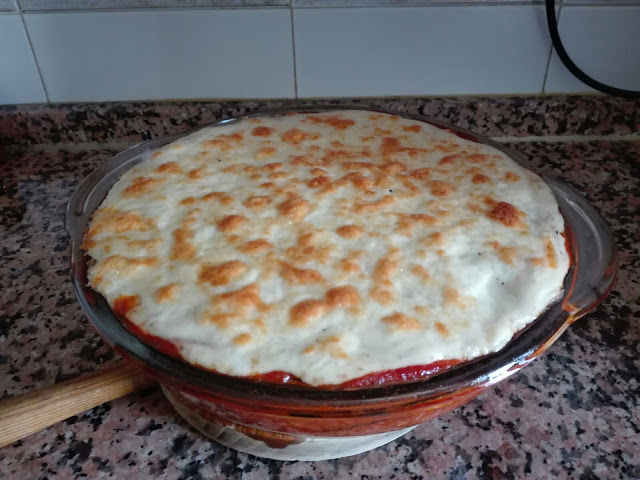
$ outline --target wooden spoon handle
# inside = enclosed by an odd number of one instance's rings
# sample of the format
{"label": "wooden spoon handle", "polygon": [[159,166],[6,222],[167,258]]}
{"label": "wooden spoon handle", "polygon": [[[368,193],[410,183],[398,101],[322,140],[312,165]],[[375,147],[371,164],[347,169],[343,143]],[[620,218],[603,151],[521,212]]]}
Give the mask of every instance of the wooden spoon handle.
{"label": "wooden spoon handle", "polygon": [[137,369],[127,363],[123,362],[116,365],[64,382],[0,401],[0,447],[5,446],[68,418],[106,402],[152,386],[156,381],[144,375]]}

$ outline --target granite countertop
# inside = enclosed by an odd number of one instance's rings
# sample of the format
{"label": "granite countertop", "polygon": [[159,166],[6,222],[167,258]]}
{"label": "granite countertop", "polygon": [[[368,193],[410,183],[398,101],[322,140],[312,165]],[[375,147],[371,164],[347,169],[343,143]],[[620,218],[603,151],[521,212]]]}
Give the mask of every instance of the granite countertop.
{"label": "granite countertop", "polygon": [[[402,111],[419,112],[499,139],[526,156],[538,172],[554,175],[576,186],[610,223],[619,247],[621,265],[617,285],[602,306],[573,325],[541,358],[465,406],[425,424],[386,446],[353,457],[321,462],[282,462],[261,459],[227,449],[204,438],[179,418],[157,388],[107,403],[0,450],[0,479],[138,478],[189,479],[303,479],[536,478],[640,478],[640,107],[640,102],[593,96],[573,97],[556,96],[507,98],[375,99],[358,102]],[[5,398],[90,372],[119,359],[94,331],[81,312],[70,281],[67,237],[62,224],[65,204],[82,179],[111,156],[134,143],[250,110],[296,104],[292,101],[244,101],[93,104],[53,106],[0,107],[0,182],[1,241],[0,280],[0,393]]]}

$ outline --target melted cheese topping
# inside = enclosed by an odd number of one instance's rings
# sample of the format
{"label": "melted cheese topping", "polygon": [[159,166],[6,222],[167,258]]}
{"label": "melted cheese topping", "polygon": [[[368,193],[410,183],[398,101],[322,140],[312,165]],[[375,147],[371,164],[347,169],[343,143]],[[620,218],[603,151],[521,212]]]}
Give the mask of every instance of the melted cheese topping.
{"label": "melted cheese topping", "polygon": [[564,224],[552,192],[541,179],[496,150],[423,123],[385,114],[359,111],[339,111],[320,114],[295,114],[274,118],[253,118],[229,125],[206,128],[154,152],[120,178],[91,220],[83,244],[91,259],[89,283],[113,305],[128,305],[127,318],[145,331],[174,343],[185,360],[229,375],[247,376],[276,371],[288,371],[310,385],[337,384],[374,372],[447,360],[466,360],[498,350],[560,295],[569,262],[562,235]]}

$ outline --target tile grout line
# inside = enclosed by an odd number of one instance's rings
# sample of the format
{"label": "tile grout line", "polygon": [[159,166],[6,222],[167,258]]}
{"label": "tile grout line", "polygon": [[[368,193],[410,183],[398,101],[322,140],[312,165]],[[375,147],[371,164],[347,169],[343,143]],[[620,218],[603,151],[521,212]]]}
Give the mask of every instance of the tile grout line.
{"label": "tile grout line", "polygon": [[298,100],[298,92],[297,69],[296,55],[295,40],[295,28],[294,17],[293,0],[289,0],[290,12],[291,37],[292,43],[293,70],[294,82],[294,98]]}
{"label": "tile grout line", "polygon": [[[121,151],[143,142],[135,140],[130,141],[116,140],[104,142],[78,142],[25,145],[5,145],[7,151],[19,152],[32,151],[44,152],[65,150],[74,152],[106,150]],[[560,143],[609,142],[640,142],[640,135],[615,135],[552,135],[519,137],[515,136],[497,136],[489,137],[493,140],[502,143]]]}
{"label": "tile grout line", "polygon": [[20,10],[19,14],[28,42],[41,83],[43,90],[45,94],[47,104],[51,103],[50,97],[43,76],[33,45],[28,28],[27,29],[26,24],[22,10]]}
{"label": "tile grout line", "polygon": [[[541,93],[544,94],[546,93],[546,88],[549,72],[551,61],[553,55],[554,49],[553,43],[551,40],[550,44],[548,57],[545,72],[543,80],[542,91]],[[563,0],[559,5],[557,14],[556,21],[559,25],[560,15],[562,10],[562,6],[564,2]],[[546,19],[546,10],[545,12],[545,21]],[[547,33],[549,33],[548,28],[547,29]]]}

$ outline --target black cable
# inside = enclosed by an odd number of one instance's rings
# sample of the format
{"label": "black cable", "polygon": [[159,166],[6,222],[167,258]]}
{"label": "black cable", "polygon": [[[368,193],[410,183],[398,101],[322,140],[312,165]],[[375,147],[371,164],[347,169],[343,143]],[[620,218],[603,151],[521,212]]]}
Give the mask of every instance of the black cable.
{"label": "black cable", "polygon": [[627,90],[618,88],[604,84],[594,79],[581,70],[572,60],[569,56],[564,47],[559,34],[555,10],[555,0],[546,0],[546,9],[547,23],[553,46],[561,60],[568,70],[577,78],[589,86],[601,92],[615,96],[630,98],[640,98],[640,91],[634,90]]}

